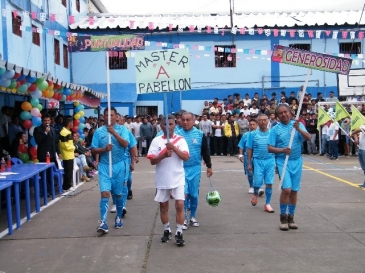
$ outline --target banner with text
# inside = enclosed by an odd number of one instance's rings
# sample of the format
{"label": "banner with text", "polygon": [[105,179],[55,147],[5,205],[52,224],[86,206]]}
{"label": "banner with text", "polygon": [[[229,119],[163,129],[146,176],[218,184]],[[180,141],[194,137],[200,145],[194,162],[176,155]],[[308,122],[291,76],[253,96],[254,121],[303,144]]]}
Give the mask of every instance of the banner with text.
{"label": "banner with text", "polygon": [[139,52],[135,54],[135,62],[136,82],[137,94],[160,92],[176,91],[191,90],[190,65],[189,53],[188,49],[174,49],[172,50],[162,50]]}
{"label": "banner with text", "polygon": [[68,37],[68,48],[69,52],[94,52],[110,50],[113,51],[138,50],[143,50],[145,45],[144,44],[144,35],[132,35],[125,35],[91,36],[72,36]]}
{"label": "banner with text", "polygon": [[287,47],[279,45],[275,45],[272,54],[271,60],[274,62],[278,62],[293,65],[329,72],[347,75],[351,67],[352,60],[348,58],[336,57],[324,54],[317,53],[298,49]]}

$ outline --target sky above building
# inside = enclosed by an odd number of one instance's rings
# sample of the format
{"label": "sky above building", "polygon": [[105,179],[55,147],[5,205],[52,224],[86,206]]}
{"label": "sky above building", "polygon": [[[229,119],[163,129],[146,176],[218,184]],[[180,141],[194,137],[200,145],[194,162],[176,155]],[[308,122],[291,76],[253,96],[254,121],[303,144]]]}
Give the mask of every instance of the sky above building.
{"label": "sky above building", "polygon": [[[155,14],[168,14],[191,13],[228,13],[230,8],[230,0],[224,0],[152,0],[101,0],[109,13],[118,14],[142,15]],[[252,1],[240,0],[231,0],[234,4],[234,10],[236,13],[243,12],[268,12],[311,11],[359,10],[363,9],[364,4],[364,0],[332,0],[330,1],[324,0],[256,0]]]}

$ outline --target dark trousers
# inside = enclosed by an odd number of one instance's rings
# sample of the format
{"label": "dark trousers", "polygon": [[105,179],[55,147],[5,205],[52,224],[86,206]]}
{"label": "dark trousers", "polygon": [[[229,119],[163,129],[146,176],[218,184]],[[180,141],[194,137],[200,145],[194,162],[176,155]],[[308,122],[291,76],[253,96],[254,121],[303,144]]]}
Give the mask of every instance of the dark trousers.
{"label": "dark trousers", "polygon": [[63,190],[67,190],[72,187],[73,175],[74,160],[72,159],[68,160],[63,160],[64,173],[63,180]]}
{"label": "dark trousers", "polygon": [[142,154],[148,155],[147,154],[152,141],[152,138],[146,138],[144,139],[146,142],[146,147],[141,150],[143,150]]}
{"label": "dark trousers", "polygon": [[214,137],[214,153],[218,154],[216,155],[220,155],[224,152],[222,151],[223,145],[223,137]]}
{"label": "dark trousers", "polygon": [[227,138],[228,144],[228,153],[231,155],[236,155],[237,153],[237,137],[235,136],[231,136],[233,137],[229,137]]}
{"label": "dark trousers", "polygon": [[227,155],[228,147],[228,137],[224,136],[223,139],[223,155],[227,156],[225,155]]}

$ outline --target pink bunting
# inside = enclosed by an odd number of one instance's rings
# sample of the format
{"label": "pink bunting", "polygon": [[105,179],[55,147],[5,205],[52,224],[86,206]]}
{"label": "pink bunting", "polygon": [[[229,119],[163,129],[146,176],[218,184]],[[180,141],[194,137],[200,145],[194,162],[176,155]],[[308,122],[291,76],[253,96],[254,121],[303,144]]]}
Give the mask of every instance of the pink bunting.
{"label": "pink bunting", "polygon": [[314,38],[314,31],[313,30],[309,30],[307,31],[308,33],[309,38]]}
{"label": "pink bunting", "polygon": [[89,17],[89,25],[94,25],[94,18],[93,17]]}
{"label": "pink bunting", "polygon": [[36,27],[32,27],[32,32],[35,33],[37,32],[37,28]]}
{"label": "pink bunting", "polygon": [[172,32],[173,24],[169,24],[169,28],[168,26],[170,32],[171,30]]}
{"label": "pink bunting", "polygon": [[13,10],[13,16],[14,18],[18,17],[18,10]]}
{"label": "pink bunting", "polygon": [[240,34],[244,35],[246,31],[246,28],[240,28]]}
{"label": "pink bunting", "polygon": [[130,20],[129,22],[129,26],[131,29],[134,28],[135,21]]}
{"label": "pink bunting", "polygon": [[197,45],[193,45],[192,48],[192,50],[197,50],[198,46]]}
{"label": "pink bunting", "polygon": [[278,37],[279,33],[279,30],[278,29],[274,29],[273,32],[275,37]]}
{"label": "pink bunting", "polygon": [[68,16],[69,22],[69,24],[74,24],[75,23],[75,19],[73,15],[69,15],[71,16]]}
{"label": "pink bunting", "polygon": [[212,29],[211,31],[211,26],[207,26],[207,33],[211,33]]}
{"label": "pink bunting", "polygon": [[331,31],[330,30],[326,30],[326,32],[325,30],[326,36],[330,36],[331,35]]}
{"label": "pink bunting", "polygon": [[53,22],[56,21],[56,14],[51,14],[50,16],[50,20]]}
{"label": "pink bunting", "polygon": [[37,13],[35,12],[31,12],[31,18],[33,19],[37,19]]}
{"label": "pink bunting", "polygon": [[348,35],[348,31],[342,31],[342,38],[345,39],[346,39]]}
{"label": "pink bunting", "polygon": [[295,31],[296,30],[293,29],[289,30],[290,37],[293,37],[291,38],[295,37]]}
{"label": "pink bunting", "polygon": [[189,27],[189,31],[192,32],[194,32],[195,28],[195,26],[194,25],[190,25]]}
{"label": "pink bunting", "polygon": [[231,53],[236,53],[237,51],[237,49],[235,48],[231,48]]}
{"label": "pink bunting", "polygon": [[216,52],[217,51],[217,47],[214,47],[214,51]]}
{"label": "pink bunting", "polygon": [[119,58],[123,58],[124,53],[122,52],[124,51],[120,51],[119,54]]}
{"label": "pink bunting", "polygon": [[358,38],[361,39],[365,38],[364,37],[364,33],[365,33],[364,31],[360,31],[358,34]]}
{"label": "pink bunting", "polygon": [[249,52],[250,54],[254,54],[255,52],[255,50],[254,49],[250,49]]}
{"label": "pink bunting", "polygon": [[154,23],[153,22],[149,22],[148,25],[148,29],[150,30],[154,30]]}
{"label": "pink bunting", "polygon": [[224,30],[222,30],[221,35],[224,36]]}

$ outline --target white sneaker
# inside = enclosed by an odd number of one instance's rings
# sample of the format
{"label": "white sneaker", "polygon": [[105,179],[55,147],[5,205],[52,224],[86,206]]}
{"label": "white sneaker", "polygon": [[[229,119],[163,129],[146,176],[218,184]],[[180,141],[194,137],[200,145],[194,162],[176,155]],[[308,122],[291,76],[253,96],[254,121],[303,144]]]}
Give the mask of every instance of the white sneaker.
{"label": "white sneaker", "polygon": [[112,213],[116,213],[116,205],[113,205],[110,211]]}
{"label": "white sneaker", "polygon": [[254,189],[253,188],[249,188],[249,189],[248,193],[251,194],[255,193],[254,192]]}
{"label": "white sneaker", "polygon": [[259,189],[258,194],[259,196],[263,196],[264,194],[264,190],[263,189]]}
{"label": "white sneaker", "polygon": [[199,223],[193,216],[190,220],[190,225],[194,227],[199,227]]}
{"label": "white sneaker", "polygon": [[186,220],[184,220],[184,223],[182,228],[183,230],[187,230],[188,228],[188,221]]}

